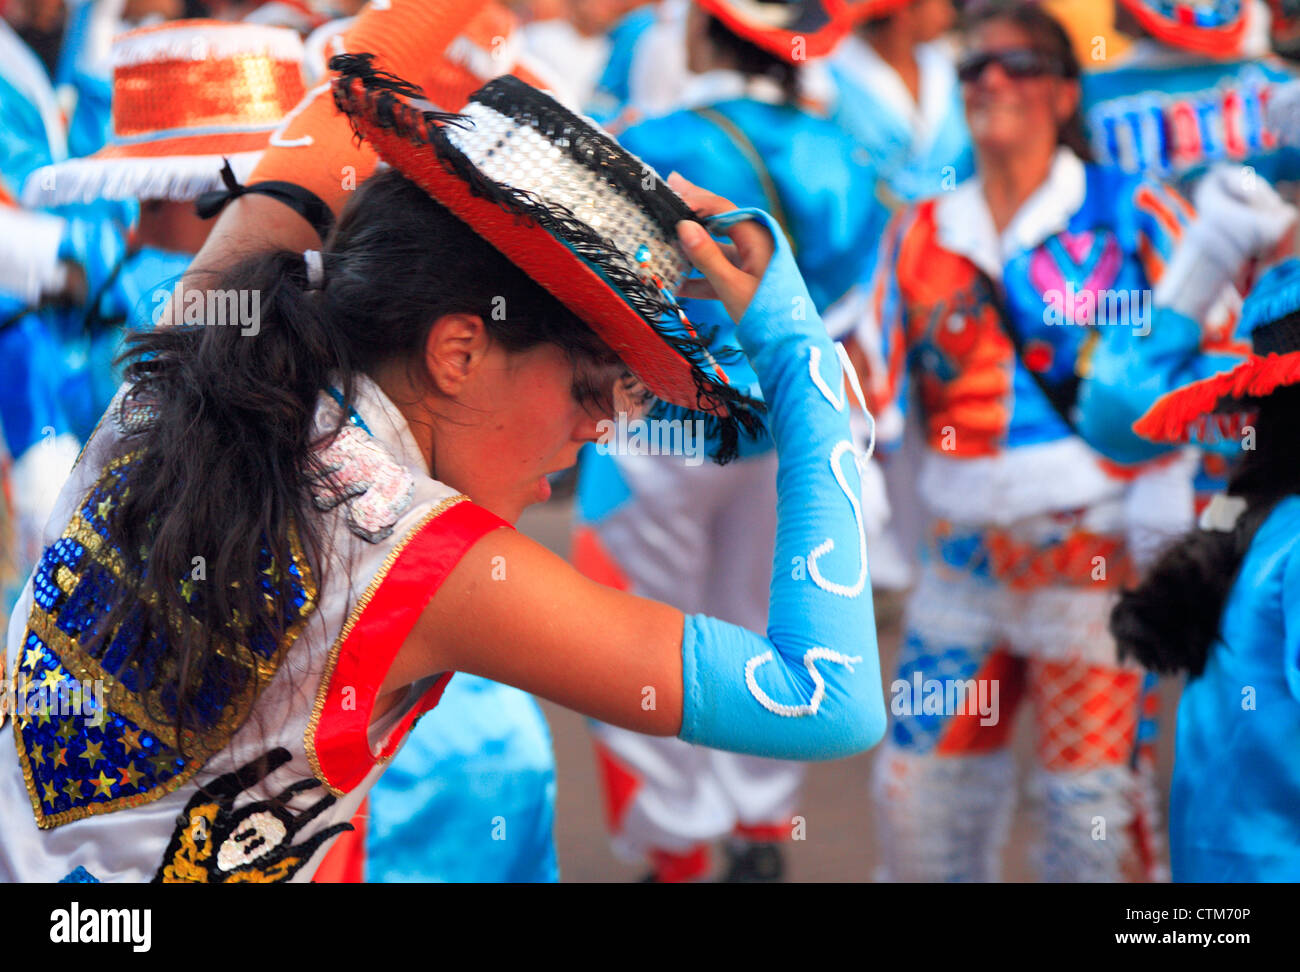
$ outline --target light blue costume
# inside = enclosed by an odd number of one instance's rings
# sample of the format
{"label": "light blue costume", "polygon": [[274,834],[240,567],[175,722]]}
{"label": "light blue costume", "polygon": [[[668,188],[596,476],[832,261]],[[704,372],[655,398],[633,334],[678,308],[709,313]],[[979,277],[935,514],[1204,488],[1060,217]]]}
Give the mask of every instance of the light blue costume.
{"label": "light blue costume", "polygon": [[1170,849],[1173,880],[1183,882],[1300,882],[1300,670],[1300,496],[1282,499],[1258,530],[1243,561],[1222,614],[1220,637],[1212,646],[1204,672],[1188,681],[1181,696],[1170,802]]}
{"label": "light blue costume", "polygon": [[917,122],[900,113],[901,98],[911,99],[895,73],[863,39],[850,35],[829,60],[830,71],[838,91],[831,117],[865,148],[885,183],[903,201],[912,202],[952,188],[974,174],[974,156],[959,86],[950,56],[937,44],[918,45],[916,52],[921,79],[921,103],[917,108],[925,130],[917,130]]}
{"label": "light blue costume", "polygon": [[1296,79],[1295,71],[1275,57],[1221,61],[1200,58],[1148,41],[1141,41],[1114,69],[1087,73],[1082,78],[1084,115],[1098,162],[1163,179],[1194,180],[1209,164],[1224,161],[1250,165],[1271,182],[1300,179],[1300,149],[1279,146],[1276,135],[1266,125],[1265,106],[1271,87]]}
{"label": "light blue costume", "polygon": [[539,706],[527,692],[460,672],[451,679],[437,707],[422,718],[371,793],[366,834],[365,880],[369,882],[555,882],[559,876],[553,836],[555,787],[555,765],[548,726]]}

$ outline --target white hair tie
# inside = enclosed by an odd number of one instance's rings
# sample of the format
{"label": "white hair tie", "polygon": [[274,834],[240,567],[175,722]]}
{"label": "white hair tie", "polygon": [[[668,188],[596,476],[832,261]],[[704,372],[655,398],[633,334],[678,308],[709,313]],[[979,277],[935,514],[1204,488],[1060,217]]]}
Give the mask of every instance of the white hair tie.
{"label": "white hair tie", "polygon": [[1232,532],[1240,516],[1247,508],[1247,501],[1240,497],[1216,494],[1202,512],[1198,522],[1199,528],[1206,531],[1223,532]]}
{"label": "white hair tie", "polygon": [[302,252],[307,272],[308,290],[319,290],[323,288],[325,279],[322,251],[309,249]]}

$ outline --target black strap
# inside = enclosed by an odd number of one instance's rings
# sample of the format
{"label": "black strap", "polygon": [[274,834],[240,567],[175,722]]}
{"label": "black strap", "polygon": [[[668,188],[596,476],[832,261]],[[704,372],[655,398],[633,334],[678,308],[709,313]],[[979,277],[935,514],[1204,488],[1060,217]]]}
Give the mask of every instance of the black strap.
{"label": "black strap", "polygon": [[752,168],[763,192],[768,210],[785,234],[793,255],[797,255],[796,243],[792,233],[788,213],[775,182],[756,147],[735,122],[716,107],[693,108],[691,112],[711,122],[723,132]]}
{"label": "black strap", "polygon": [[1031,368],[1026,361],[1024,337],[1011,319],[1008,308],[996,283],[984,271],[978,271],[979,276],[988,293],[990,302],[996,313],[1000,325],[1013,344],[1019,364],[1033,380],[1054,410],[1074,435],[1080,435],[1073,417],[1081,379],[1073,371],[1069,378],[1061,382],[1049,382],[1042,373]]}
{"label": "black strap", "polygon": [[313,226],[321,240],[325,240],[334,223],[334,216],[327,204],[314,193],[296,184],[282,181],[266,181],[247,186],[239,184],[227,159],[223,159],[224,164],[220,174],[225,188],[204,193],[197,198],[195,205],[198,216],[203,219],[213,218],[232,200],[248,194],[261,194],[277,200],[297,212]]}
{"label": "black strap", "polygon": [[104,297],[120,275],[125,265],[139,250],[139,246],[128,246],[108,276],[87,304],[83,318],[83,332],[88,334],[124,324],[127,319],[126,315],[110,317],[101,314],[101,305]]}

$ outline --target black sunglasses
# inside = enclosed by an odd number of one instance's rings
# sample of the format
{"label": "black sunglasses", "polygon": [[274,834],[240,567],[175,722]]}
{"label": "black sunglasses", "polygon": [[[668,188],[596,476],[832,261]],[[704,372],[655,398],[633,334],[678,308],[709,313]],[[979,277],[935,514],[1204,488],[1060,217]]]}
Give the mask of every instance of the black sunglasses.
{"label": "black sunglasses", "polygon": [[1014,48],[1002,50],[975,52],[963,58],[957,66],[957,76],[962,83],[972,83],[978,81],[988,67],[994,64],[999,65],[1008,77],[1019,80],[1051,75],[1063,76],[1064,72],[1060,65],[1054,64],[1047,56],[1031,48]]}

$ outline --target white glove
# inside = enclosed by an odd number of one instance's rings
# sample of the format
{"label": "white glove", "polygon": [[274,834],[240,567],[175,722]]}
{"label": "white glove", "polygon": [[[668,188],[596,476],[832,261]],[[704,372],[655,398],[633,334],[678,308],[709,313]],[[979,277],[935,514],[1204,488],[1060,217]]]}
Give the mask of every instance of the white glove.
{"label": "white glove", "polygon": [[1266,127],[1276,134],[1281,144],[1293,147],[1300,147],[1300,80],[1274,86],[1270,90],[1268,104],[1266,110]]}
{"label": "white glove", "polygon": [[1212,248],[1224,258],[1227,266],[1240,270],[1250,258],[1266,254],[1282,240],[1295,224],[1297,210],[1284,201],[1267,181],[1250,167],[1219,163],[1198,182],[1194,195],[1197,218],[1188,232],[1205,237],[1202,244]]}
{"label": "white glove", "polygon": [[1294,227],[1298,212],[1278,195],[1267,180],[1248,167],[1220,163],[1208,171],[1196,187],[1194,198],[1197,213],[1154,292],[1154,302],[1161,306],[1170,307],[1197,321],[1202,321],[1224,291],[1238,277],[1252,258],[1268,254]]}

